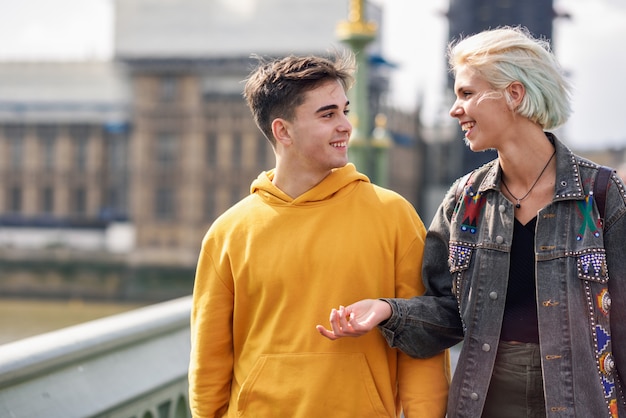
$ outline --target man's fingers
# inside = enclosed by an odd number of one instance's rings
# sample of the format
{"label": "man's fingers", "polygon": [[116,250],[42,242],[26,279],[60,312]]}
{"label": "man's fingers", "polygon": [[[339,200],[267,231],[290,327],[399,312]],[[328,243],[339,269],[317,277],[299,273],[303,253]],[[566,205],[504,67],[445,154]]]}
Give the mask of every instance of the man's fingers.
{"label": "man's fingers", "polygon": [[332,340],[336,340],[343,337],[357,337],[365,334],[368,330],[363,328],[363,326],[357,321],[355,313],[350,310],[352,309],[341,306],[337,309],[332,309],[329,316],[330,330],[321,325],[316,326],[317,331],[322,335]]}
{"label": "man's fingers", "polygon": [[316,328],[319,333],[323,336],[330,339],[331,340],[335,340],[339,338],[333,332],[328,330],[324,327],[321,325],[317,325]]}

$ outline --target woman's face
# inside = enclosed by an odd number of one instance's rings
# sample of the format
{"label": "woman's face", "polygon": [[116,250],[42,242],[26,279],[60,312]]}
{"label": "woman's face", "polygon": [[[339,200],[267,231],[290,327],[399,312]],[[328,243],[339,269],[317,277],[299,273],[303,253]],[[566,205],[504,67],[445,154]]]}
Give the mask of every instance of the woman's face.
{"label": "woman's face", "polygon": [[483,151],[489,149],[498,149],[503,140],[508,137],[508,133],[512,129],[514,114],[505,98],[504,92],[494,90],[488,82],[470,67],[462,66],[457,69],[454,86],[456,99],[450,110],[450,114],[453,118],[457,118],[462,129],[465,133],[465,141],[472,151]]}

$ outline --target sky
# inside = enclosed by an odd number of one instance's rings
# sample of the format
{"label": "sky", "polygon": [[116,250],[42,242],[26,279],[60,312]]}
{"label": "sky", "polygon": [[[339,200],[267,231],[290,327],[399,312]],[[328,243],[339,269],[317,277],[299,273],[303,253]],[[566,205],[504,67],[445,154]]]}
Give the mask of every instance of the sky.
{"label": "sky", "polygon": [[[572,19],[555,21],[553,45],[556,55],[569,74],[574,88],[572,102],[574,114],[558,134],[573,148],[583,150],[610,147],[620,148],[626,146],[626,132],[621,126],[625,119],[626,103],[621,77],[626,76],[626,0],[554,0],[554,9],[571,14]],[[56,60],[107,59],[111,57],[113,46],[113,0],[0,0],[0,60]],[[450,121],[447,111],[450,105],[442,97],[446,76],[444,55],[447,39],[447,22],[441,14],[447,10],[448,0],[372,0],[384,7],[383,30],[380,34],[386,58],[399,66],[392,72],[390,105],[411,111],[420,100],[424,111],[424,123],[429,126]]]}

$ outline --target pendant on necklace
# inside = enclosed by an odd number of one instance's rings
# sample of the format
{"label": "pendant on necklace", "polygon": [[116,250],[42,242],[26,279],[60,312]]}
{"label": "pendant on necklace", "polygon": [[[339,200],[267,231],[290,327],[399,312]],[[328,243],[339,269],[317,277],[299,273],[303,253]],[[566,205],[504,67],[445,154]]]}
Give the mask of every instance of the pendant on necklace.
{"label": "pendant on necklace", "polygon": [[509,189],[506,183],[503,178],[501,181],[504,187],[508,193],[512,198],[516,200],[515,208],[521,208],[521,201],[528,197],[532,191],[539,181],[545,171],[556,154],[556,150],[555,150],[546,164],[543,168],[539,175],[525,195],[519,198],[514,195]]}

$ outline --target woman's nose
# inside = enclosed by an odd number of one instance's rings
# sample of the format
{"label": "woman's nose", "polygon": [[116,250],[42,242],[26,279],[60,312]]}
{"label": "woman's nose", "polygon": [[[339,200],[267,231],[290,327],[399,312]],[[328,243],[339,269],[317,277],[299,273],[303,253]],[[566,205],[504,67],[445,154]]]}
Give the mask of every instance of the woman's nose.
{"label": "woman's nose", "polygon": [[450,116],[454,118],[454,117],[458,117],[461,113],[462,115],[462,107],[458,105],[456,101],[455,101],[449,111]]}

